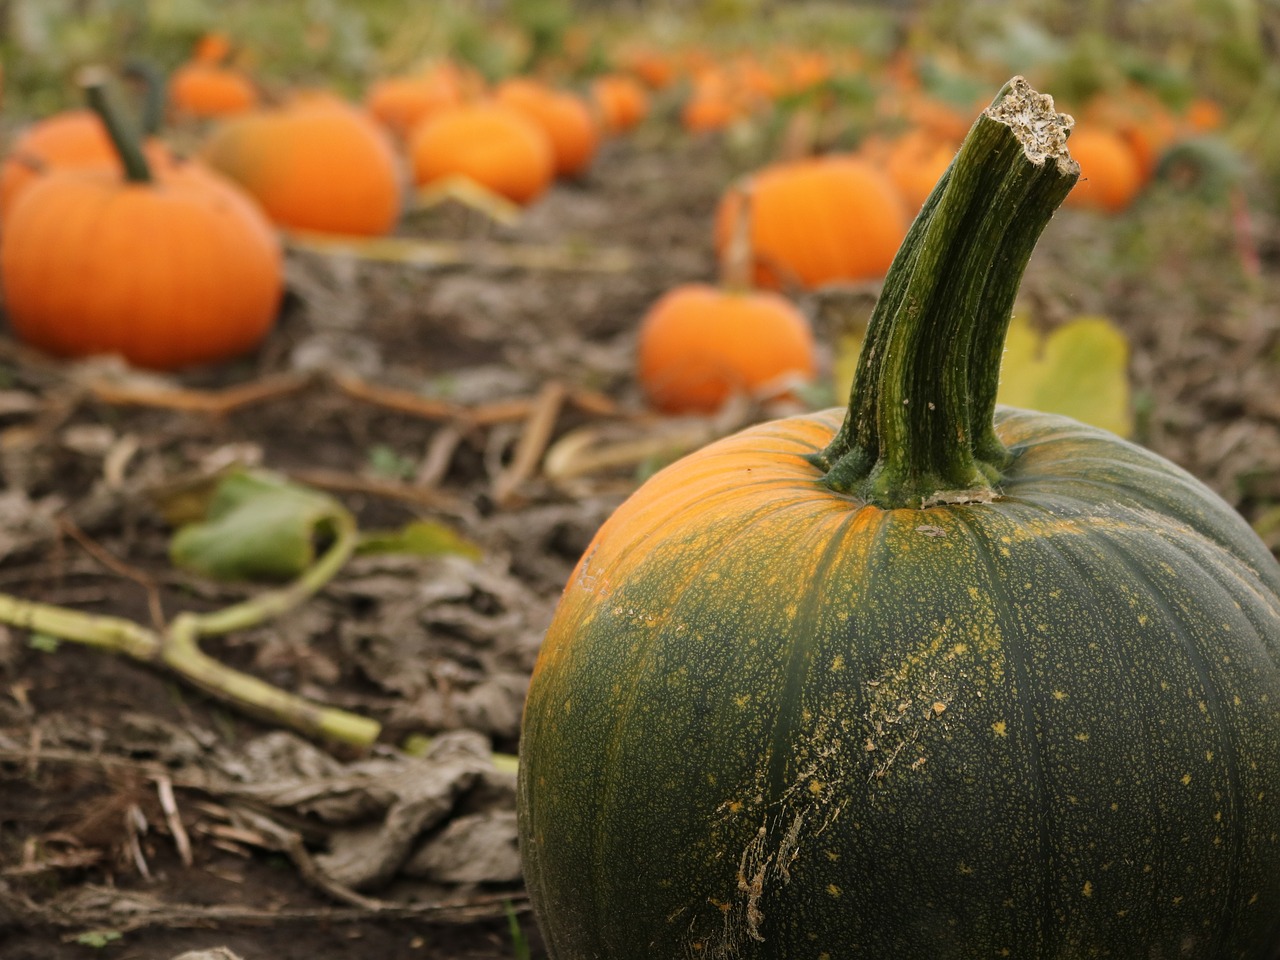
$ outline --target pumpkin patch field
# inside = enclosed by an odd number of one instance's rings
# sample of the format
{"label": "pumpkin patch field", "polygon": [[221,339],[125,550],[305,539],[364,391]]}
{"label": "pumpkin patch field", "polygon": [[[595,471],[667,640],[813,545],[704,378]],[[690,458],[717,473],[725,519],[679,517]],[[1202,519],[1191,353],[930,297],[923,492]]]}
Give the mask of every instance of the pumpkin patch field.
{"label": "pumpkin patch field", "polygon": [[1117,4],[730,0],[14,0],[0,6],[0,952],[2,960],[676,959],[737,960],[1152,958],[1280,960],[1280,14],[1265,0]]}

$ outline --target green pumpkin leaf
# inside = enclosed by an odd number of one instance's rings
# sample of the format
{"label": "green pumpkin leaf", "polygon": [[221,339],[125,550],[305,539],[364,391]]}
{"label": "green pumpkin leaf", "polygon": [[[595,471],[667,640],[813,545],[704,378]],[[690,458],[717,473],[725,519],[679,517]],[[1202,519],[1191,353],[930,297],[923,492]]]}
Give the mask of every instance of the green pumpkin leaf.
{"label": "green pumpkin leaf", "polygon": [[371,531],[362,535],[356,549],[357,554],[410,554],[422,556],[459,555],[477,559],[483,554],[479,546],[463,537],[451,528],[439,522],[421,520],[412,522],[397,530]]}
{"label": "green pumpkin leaf", "polygon": [[181,527],[170,542],[170,557],[177,567],[219,579],[283,579],[298,576],[313,563],[316,555],[316,541],[327,533],[334,518],[345,514],[345,509],[334,499],[291,482],[282,477],[262,471],[236,471],[225,476],[216,488],[204,520]]}
{"label": "green pumpkin leaf", "polygon": [[1124,437],[1132,434],[1133,423],[1128,376],[1128,344],[1123,334],[1105,317],[1081,316],[1041,337],[1022,316],[1012,318],[1006,342],[997,402],[1012,406],[1065,415]]}

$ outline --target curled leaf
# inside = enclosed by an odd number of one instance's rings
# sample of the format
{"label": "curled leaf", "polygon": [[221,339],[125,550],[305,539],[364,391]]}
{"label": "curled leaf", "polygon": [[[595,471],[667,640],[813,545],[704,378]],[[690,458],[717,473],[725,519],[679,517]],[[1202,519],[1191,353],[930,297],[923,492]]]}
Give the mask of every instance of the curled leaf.
{"label": "curled leaf", "polygon": [[219,579],[283,579],[299,575],[315,561],[318,541],[330,535],[336,519],[347,515],[344,507],[332,498],[265,471],[237,471],[224,476],[214,492],[204,520],[181,527],[170,542],[171,561],[180,568]]}

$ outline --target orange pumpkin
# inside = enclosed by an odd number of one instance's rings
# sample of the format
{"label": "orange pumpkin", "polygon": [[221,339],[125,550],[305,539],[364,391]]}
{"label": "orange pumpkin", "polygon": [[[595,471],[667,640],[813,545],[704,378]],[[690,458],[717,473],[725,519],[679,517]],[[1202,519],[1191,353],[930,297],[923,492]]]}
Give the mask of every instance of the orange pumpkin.
{"label": "orange pumpkin", "polygon": [[1208,133],[1221,129],[1225,121],[1224,111],[1220,103],[1206,96],[1198,96],[1191,100],[1182,116],[1182,125],[1192,133]]}
{"label": "orange pumpkin", "polygon": [[661,297],[644,316],[638,336],[639,380],[650,403],[667,413],[714,412],[735,392],[753,393],[790,380],[811,380],[815,374],[814,342],[809,320],[790,302],[774,292],[723,290],[710,285],[693,283],[674,288]]}
{"label": "orange pumpkin", "polygon": [[256,86],[245,73],[224,64],[233,50],[226,34],[212,33],[204,36],[197,44],[191,60],[174,71],[169,81],[169,99],[172,109],[178,116],[202,119],[226,116],[250,110],[257,105],[259,98]]}
{"label": "orange pumpkin", "polygon": [[602,128],[609,134],[618,134],[631,130],[645,119],[650,109],[649,97],[644,87],[633,77],[623,74],[609,74],[598,77],[591,85],[591,95],[601,119]]}
{"label": "orange pumpkin", "polygon": [[403,175],[390,137],[370,116],[329,93],[301,96],[281,108],[253,112],[226,120],[211,133],[202,150],[204,160],[252,193],[275,223],[294,229],[371,236],[386,234],[396,225],[402,207]]}
{"label": "orange pumpkin", "polygon": [[731,78],[724,72],[714,68],[701,73],[695,82],[693,89],[681,112],[681,124],[687,132],[697,134],[723,129],[746,116],[748,112],[748,106],[740,91],[735,90]]}
{"label": "orange pumpkin", "polygon": [[672,85],[677,79],[678,69],[669,57],[647,46],[635,46],[621,54],[619,60],[624,69],[638,77],[646,86],[653,90],[662,90]]}
{"label": "orange pumpkin", "polygon": [[[19,337],[41,349],[67,357],[117,353],[136,365],[166,370],[228,359],[254,348],[273,326],[283,287],[282,255],[276,234],[256,206],[241,191],[196,163],[150,171],[142,154],[111,122],[112,136],[119,147],[124,174],[109,169],[56,171],[30,187],[16,202],[5,225],[5,242],[0,248],[0,274],[9,324]],[[101,111],[100,85],[90,84],[88,93]]]}
{"label": "orange pumpkin", "polygon": [[[832,156],[775,164],[752,175],[751,242],[755,252],[757,284],[767,287],[796,286],[810,288],[835,281],[865,279],[883,276],[908,228],[908,211],[889,177],[866,161],[852,156]],[[715,230],[716,249],[723,249],[735,227],[741,206],[740,194],[737,190],[726,193],[717,210]]]}
{"label": "orange pumpkin", "polygon": [[499,85],[494,94],[497,100],[522,112],[544,130],[552,145],[557,176],[580,177],[589,167],[599,146],[599,128],[586,102],[576,95],[556,90],[540,82],[526,78],[512,78]]}
{"label": "orange pumpkin", "polygon": [[1082,169],[1080,179],[1065,201],[1070,206],[1095,209],[1110,213],[1120,212],[1131,204],[1141,188],[1143,177],[1138,160],[1128,144],[1120,135],[1108,129],[1083,127],[1075,130],[1070,137],[1070,150]]}
{"label": "orange pumpkin", "polygon": [[468,96],[470,83],[459,67],[446,62],[418,75],[386,78],[373,83],[366,93],[364,105],[371,114],[401,140],[406,140],[413,129],[431,114],[443,108],[461,104]]}
{"label": "orange pumpkin", "polygon": [[[714,412],[735,393],[781,395],[797,382],[812,380],[816,366],[812,329],[807,317],[780,294],[751,289],[752,253],[749,217],[741,219],[720,257],[721,287],[698,283],[683,284],[667,292],[645,313],[638,335],[638,379],[651,404],[666,413]],[[749,184],[734,189],[748,212],[755,201]]]}
{"label": "orange pumpkin", "polygon": [[[1083,119],[1089,126],[1108,128],[1125,141],[1137,161],[1141,186],[1145,185],[1152,177],[1164,152],[1172,145],[1178,134],[1178,122],[1169,109],[1151,93],[1138,87],[1129,87],[1099,95],[1090,101],[1083,112]],[[1072,145],[1074,153],[1075,140],[1073,135]]]}
{"label": "orange pumpkin", "polygon": [[[89,109],[78,109],[65,111],[35,123],[16,138],[0,169],[0,218],[5,218],[19,195],[44,175],[55,170],[104,166],[122,169],[107,132],[100,119]],[[159,168],[170,166],[177,162],[170,149],[158,140],[149,138],[144,147],[148,162]]]}
{"label": "orange pumpkin", "polygon": [[521,111],[496,101],[444,109],[426,120],[411,135],[409,146],[415,182],[424,185],[453,176],[463,176],[516,203],[527,204],[541,196],[551,184],[555,171],[555,152],[547,134]]}
{"label": "orange pumpkin", "polygon": [[958,147],[958,141],[943,139],[922,129],[910,131],[886,143],[878,163],[898,189],[909,210],[918,211],[950,163]]}

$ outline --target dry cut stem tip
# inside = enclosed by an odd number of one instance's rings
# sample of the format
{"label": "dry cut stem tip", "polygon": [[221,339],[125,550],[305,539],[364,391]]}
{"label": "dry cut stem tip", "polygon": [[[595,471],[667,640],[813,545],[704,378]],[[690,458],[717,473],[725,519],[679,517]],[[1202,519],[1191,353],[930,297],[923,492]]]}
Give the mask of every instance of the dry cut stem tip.
{"label": "dry cut stem tip", "polygon": [[1009,81],[1003,93],[985,112],[988,117],[1009,127],[1022,147],[1028,159],[1040,166],[1048,159],[1053,158],[1063,174],[1078,172],[1078,163],[1068,154],[1067,141],[1075,121],[1071,115],[1057,112],[1052,96],[1038,92],[1020,75]]}

